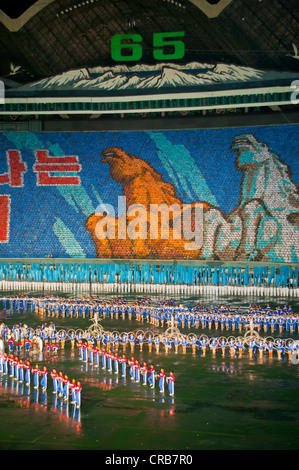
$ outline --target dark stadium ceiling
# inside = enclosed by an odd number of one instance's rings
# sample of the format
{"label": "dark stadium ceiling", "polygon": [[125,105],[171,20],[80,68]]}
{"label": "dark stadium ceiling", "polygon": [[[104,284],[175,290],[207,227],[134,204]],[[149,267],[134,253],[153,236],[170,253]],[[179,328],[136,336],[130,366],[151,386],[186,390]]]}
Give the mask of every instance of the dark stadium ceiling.
{"label": "dark stadium ceiling", "polygon": [[184,31],[185,51],[184,63],[193,61],[214,63],[225,62],[262,69],[288,71],[299,71],[299,61],[296,57],[296,45],[299,50],[298,31],[298,22],[299,12],[297,0],[43,0],[18,3],[13,0],[0,8],[0,37],[1,53],[0,76],[21,83],[58,74],[74,68],[116,65],[111,59],[111,38],[117,34],[137,33],[142,35],[143,43],[143,52],[142,63],[153,64],[153,34],[159,32]]}

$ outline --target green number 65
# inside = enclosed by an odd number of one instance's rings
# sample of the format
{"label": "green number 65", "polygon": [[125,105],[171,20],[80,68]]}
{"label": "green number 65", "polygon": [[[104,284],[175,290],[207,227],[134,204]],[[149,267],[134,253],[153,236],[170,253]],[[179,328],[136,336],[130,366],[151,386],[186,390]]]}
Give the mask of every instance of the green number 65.
{"label": "green number 65", "polygon": [[[141,35],[137,34],[119,34],[112,37],[111,42],[111,56],[114,61],[137,61],[141,59],[142,55],[142,47],[140,43],[142,43],[142,39]],[[123,43],[122,40],[128,40],[133,41],[130,43]],[[127,53],[123,55],[125,49]]]}
{"label": "green number 65", "polygon": [[[153,36],[153,46],[154,48],[153,55],[156,60],[169,60],[180,59],[184,57],[185,53],[185,45],[183,41],[175,39],[179,37],[184,37],[184,32],[169,32],[167,33],[155,33]],[[173,50],[171,53],[167,52],[166,54],[165,47],[168,46],[172,46]]]}
{"label": "green number 65", "polygon": [[[157,60],[171,60],[184,58],[185,53],[185,45],[183,41],[178,39],[180,37],[184,37],[185,32],[170,32],[166,33],[153,33],[153,57]],[[139,61],[141,58],[143,53],[142,44],[142,36],[138,34],[119,34],[112,37],[111,42],[111,56],[113,60],[118,62],[125,61]],[[170,53],[169,51],[169,46],[172,46]],[[127,42],[123,43],[124,39]],[[168,47],[168,49],[164,48]]]}

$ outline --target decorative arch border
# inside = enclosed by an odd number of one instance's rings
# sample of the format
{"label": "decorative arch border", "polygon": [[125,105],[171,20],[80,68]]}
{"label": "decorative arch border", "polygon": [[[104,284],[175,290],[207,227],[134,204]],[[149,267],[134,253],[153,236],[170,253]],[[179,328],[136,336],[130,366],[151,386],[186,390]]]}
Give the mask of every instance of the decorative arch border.
{"label": "decorative arch border", "polygon": [[233,0],[222,0],[218,3],[214,5],[211,4],[205,0],[188,0],[192,3],[204,13],[207,17],[211,18],[215,18],[219,16],[220,14]]}
{"label": "decorative arch border", "polygon": [[[54,1],[55,0],[37,0],[34,4],[29,7],[22,15],[17,18],[12,19],[5,13],[0,8],[0,19],[1,23],[5,25],[8,30],[12,32],[16,32],[20,30],[30,19]],[[212,5],[205,0],[188,0],[192,3],[198,8],[209,18],[215,18],[234,0],[220,0],[220,2],[214,5]]]}
{"label": "decorative arch border", "polygon": [[29,7],[24,13],[17,18],[12,19],[5,13],[0,9],[0,21],[8,30],[12,32],[16,32],[20,30],[29,20],[55,0],[37,0],[34,4]]}

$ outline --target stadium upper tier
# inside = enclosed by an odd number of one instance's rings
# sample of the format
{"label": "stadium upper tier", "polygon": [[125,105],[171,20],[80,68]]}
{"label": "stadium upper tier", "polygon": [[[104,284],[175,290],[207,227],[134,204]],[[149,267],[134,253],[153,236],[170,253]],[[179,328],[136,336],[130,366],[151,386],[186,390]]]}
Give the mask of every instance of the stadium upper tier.
{"label": "stadium upper tier", "polygon": [[[194,260],[248,261],[267,263],[298,263],[299,249],[299,200],[298,125],[241,128],[192,130],[117,132],[24,133],[0,133],[0,258],[70,258]],[[164,220],[159,211],[163,206],[173,209]]]}
{"label": "stadium upper tier", "polygon": [[[37,287],[36,283],[43,284],[59,289],[70,283],[83,286],[88,289],[90,284],[109,284],[115,287],[121,284],[146,286],[150,284],[161,285],[218,286],[243,287],[288,288],[296,297],[299,293],[299,270],[298,266],[294,268],[284,265],[278,267],[256,266],[252,268],[236,266],[225,266],[221,267],[201,266],[168,265],[142,264],[144,265],[121,263],[85,263],[75,262],[71,263],[50,261],[42,263],[32,263],[12,262],[0,263],[0,290],[16,288],[27,289]],[[277,293],[286,293],[279,289]]]}

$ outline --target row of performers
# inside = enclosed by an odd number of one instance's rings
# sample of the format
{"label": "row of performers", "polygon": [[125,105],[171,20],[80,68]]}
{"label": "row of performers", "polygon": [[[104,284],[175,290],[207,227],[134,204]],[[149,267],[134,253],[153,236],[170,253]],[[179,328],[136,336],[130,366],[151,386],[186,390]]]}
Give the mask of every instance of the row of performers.
{"label": "row of performers", "polygon": [[[86,310],[86,306],[88,312],[93,311],[93,307],[98,306],[98,310],[107,316],[110,313],[120,314],[125,312],[129,313],[138,309],[142,310],[155,309],[165,314],[192,313],[200,312],[201,313],[222,313],[227,314],[235,312],[240,313],[244,310],[249,314],[264,315],[285,315],[294,313],[292,307],[286,305],[283,307],[278,306],[271,308],[269,304],[265,307],[258,305],[249,304],[248,307],[233,306],[221,304],[216,305],[211,308],[204,305],[197,304],[191,307],[183,304],[174,305],[173,301],[158,301],[154,304],[153,299],[136,299],[130,302],[124,298],[120,298],[104,299],[92,296],[88,298],[70,298],[50,296],[42,296],[29,299],[32,308],[37,307],[52,310],[51,305],[59,304],[59,308],[63,309],[67,308],[71,310],[78,306],[81,314]],[[10,306],[17,306],[18,298],[9,298]]]}
{"label": "row of performers", "polygon": [[52,335],[57,333],[55,324],[51,321],[49,324],[45,323],[35,329],[31,328],[25,323],[20,322],[13,325],[9,326],[3,322],[0,325],[0,337],[6,341],[11,337],[16,341],[20,340],[24,340],[26,338],[31,338],[36,335],[38,336],[41,335],[41,336],[45,335],[49,337],[53,337]]}
{"label": "row of performers", "polygon": [[[48,386],[48,371],[46,366],[40,369],[37,363],[33,368],[27,359],[24,363],[23,360],[15,356],[0,352],[0,373],[13,379],[21,383],[25,383],[26,386],[30,386],[31,382],[31,376],[33,377],[34,389],[41,387],[42,391],[45,392]],[[69,396],[71,395],[71,403],[76,405],[78,409],[81,405],[81,393],[82,387],[80,381],[76,381],[75,379],[70,380],[68,376],[59,371],[59,373],[54,369],[51,373],[51,377],[53,381],[53,392],[65,400],[69,400]]]}
{"label": "row of performers", "polygon": [[134,319],[140,322],[146,322],[159,327],[169,326],[172,318],[176,327],[185,328],[207,328],[240,330],[249,329],[251,321],[255,324],[259,331],[262,327],[265,332],[272,330],[272,332],[285,330],[293,333],[296,329],[299,333],[299,315],[292,312],[291,307],[286,310],[278,308],[272,313],[266,309],[262,309],[263,313],[249,309],[249,313],[245,313],[238,309],[224,308],[223,306],[209,310],[205,308],[201,311],[196,308],[188,309],[188,307],[178,308],[172,306],[162,307],[145,306],[126,304],[112,304],[107,303],[103,304],[91,302],[67,301],[61,300],[47,303],[38,299],[34,301],[34,308],[35,312],[43,316],[56,317],[86,317],[102,319],[111,318]]}
{"label": "row of performers", "polygon": [[[273,331],[285,329],[291,332],[297,329],[299,333],[299,315],[294,313],[291,306],[282,308],[279,306],[272,310],[268,304],[266,308],[250,305],[246,314],[239,308],[221,305],[209,309],[200,305],[190,308],[186,306],[175,306],[170,303],[159,303],[154,307],[151,301],[138,301],[133,304],[128,303],[125,299],[114,299],[110,301],[98,299],[68,299],[51,296],[30,299],[32,309],[41,315],[56,316],[85,317],[112,318],[133,318],[141,322],[146,321],[157,326],[164,326],[164,322],[168,324],[173,316],[176,326],[184,327],[209,328],[236,329],[248,328],[252,320],[259,328],[263,327],[264,331]],[[27,308],[28,297],[2,299],[5,306],[8,299],[11,308],[20,308],[23,304]]]}
{"label": "row of performers", "polygon": [[[121,368],[121,376],[126,378],[127,364],[129,368],[130,379],[138,383],[142,381],[143,386],[149,383],[151,388],[155,388],[155,381],[157,378],[160,392],[164,392],[165,384],[165,380],[168,384],[168,388],[170,396],[174,396],[174,376],[172,371],[167,378],[163,368],[157,375],[152,363],[149,368],[145,362],[141,366],[138,361],[132,357],[128,362],[124,355],[120,358],[115,354],[101,350],[101,361],[102,369],[119,374]],[[45,365],[41,370],[37,364],[33,368],[28,360],[24,362],[19,357],[0,352],[0,371],[4,376],[8,376],[21,383],[25,383],[28,387],[31,382],[31,375],[33,376],[34,388],[38,389],[41,385],[42,391],[46,391],[48,384],[48,371]],[[72,402],[78,407],[81,405],[81,393],[82,387],[80,383],[74,379],[70,381],[67,375],[64,375],[54,369],[51,373],[53,384],[53,393],[57,393],[59,397],[63,397],[67,401],[71,392]],[[96,348],[89,348],[85,343],[77,345],[80,351],[80,357],[83,361],[99,367],[100,363],[99,359],[100,353]]]}
{"label": "row of performers", "polygon": [[[248,349],[249,356],[251,357],[258,351],[260,358],[266,352],[271,358],[276,350],[278,359],[282,359],[283,355],[287,354],[290,360],[293,355],[299,355],[299,344],[295,341],[278,339],[274,341],[267,339],[260,338],[245,340],[241,337],[237,338],[231,338],[219,337],[209,338],[204,336],[199,339],[195,337],[189,339],[188,347],[191,347],[193,354],[196,354],[199,349],[204,357],[209,350],[215,356],[217,351],[221,351],[223,358],[228,350],[232,358],[236,356],[242,357],[245,348]],[[95,344],[82,341],[76,343],[80,350],[80,357],[86,360],[89,358],[90,362],[98,364],[100,355],[105,364],[107,359],[109,362],[110,367],[113,360],[120,361],[125,357],[124,353],[119,360],[118,349],[112,351],[110,347],[102,349]],[[166,353],[172,348],[171,339],[168,344],[164,344]],[[182,346],[183,353],[186,353],[187,348],[187,344]],[[178,353],[178,345],[175,345],[175,352]],[[155,351],[159,354],[159,348]]]}
{"label": "row of performers", "polygon": [[78,342],[79,353],[80,359],[84,362],[88,362],[96,367],[100,367],[100,361],[101,363],[102,369],[112,373],[119,374],[120,372],[123,379],[127,374],[127,366],[129,370],[130,381],[131,380],[137,383],[142,382],[143,386],[149,384],[151,388],[155,388],[155,380],[158,379],[159,390],[162,394],[165,390],[165,380],[168,384],[168,389],[170,397],[174,395],[174,381],[175,381],[173,372],[171,371],[167,377],[163,367],[157,375],[153,364],[147,365],[145,361],[140,365],[138,360],[133,357],[127,360],[126,355],[118,356],[117,352],[112,353],[111,351],[103,349],[101,350],[96,347],[92,347],[85,342]]}
{"label": "row of performers", "polygon": [[52,307],[58,304],[59,314],[66,310],[72,311],[78,307],[81,315],[85,312],[93,312],[95,307],[98,307],[96,311],[102,313],[107,316],[111,313],[119,314],[135,312],[137,308],[143,311],[149,309],[156,309],[160,313],[172,315],[182,313],[194,313],[198,312],[208,314],[220,313],[225,315],[233,313],[240,313],[244,310],[251,315],[290,315],[294,313],[292,307],[286,305],[282,307],[279,306],[271,308],[269,304],[265,307],[258,305],[249,304],[248,308],[220,304],[210,308],[203,305],[197,304],[192,307],[185,305],[174,305],[173,299],[158,300],[154,306],[153,300],[149,298],[136,298],[133,302],[129,302],[124,298],[103,299],[95,296],[73,299],[50,295],[29,298],[26,294],[20,296],[2,297],[4,311],[8,308],[13,309],[26,309],[29,303],[32,309],[39,308],[39,309],[53,311]]}
{"label": "row of performers", "polygon": [[[187,336],[183,335],[157,335],[147,334],[147,336],[140,332],[136,334],[124,332],[120,335],[118,333],[100,332],[95,338],[92,333],[85,331],[71,332],[58,335],[53,327],[54,336],[43,335],[40,330],[40,336],[34,339],[26,338],[23,340],[15,341],[13,337],[9,337],[7,341],[9,352],[12,353],[16,350],[19,355],[23,347],[28,354],[31,350],[32,345],[39,341],[39,345],[38,349],[47,352],[52,351],[55,355],[59,349],[64,349],[66,340],[70,341],[72,350],[76,344],[86,344],[91,350],[95,348],[99,350],[102,346],[108,351],[113,350],[117,352],[122,345],[123,353],[125,353],[128,343],[132,354],[138,345],[141,352],[145,343],[147,344],[150,353],[154,346],[156,354],[160,352],[160,348],[163,347],[166,354],[172,350],[177,353],[181,350],[185,354],[189,348],[195,354],[198,349],[204,354],[208,349],[214,353],[221,349],[223,356],[228,349],[233,356],[237,351],[240,356],[247,347],[251,356],[258,348],[260,355],[267,351],[271,357],[275,349],[280,359],[282,354],[287,353],[290,358],[293,353],[297,354],[299,347],[298,342],[290,339],[277,339],[269,338],[267,339],[259,337],[245,341],[244,337],[231,338],[219,337],[215,337],[209,338],[204,335],[200,336],[192,335]],[[5,342],[0,350],[5,350]]]}

